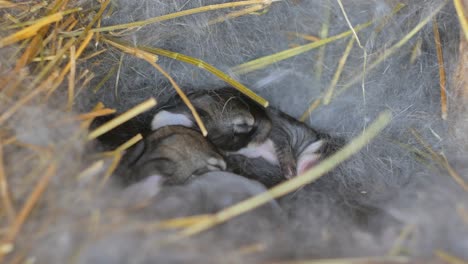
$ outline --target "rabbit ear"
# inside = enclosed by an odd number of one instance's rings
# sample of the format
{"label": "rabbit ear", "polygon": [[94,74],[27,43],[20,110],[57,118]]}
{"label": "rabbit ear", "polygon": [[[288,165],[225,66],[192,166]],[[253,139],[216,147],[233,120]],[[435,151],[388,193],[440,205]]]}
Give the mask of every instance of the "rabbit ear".
{"label": "rabbit ear", "polygon": [[268,162],[273,165],[278,165],[279,163],[275,148],[275,146],[272,140],[268,139],[262,143],[251,143],[249,144],[245,147],[234,152],[229,152],[228,155],[242,155],[249,158],[262,158],[266,160]]}
{"label": "rabbit ear", "polygon": [[320,140],[313,143],[312,143],[301,153],[298,159],[297,166],[297,174],[300,175],[302,174],[311,168],[319,162],[321,155],[319,152],[322,147],[325,143],[325,141],[324,140]]}
{"label": "rabbit ear", "polygon": [[194,126],[194,122],[191,120],[190,116],[184,113],[180,113],[165,111],[167,110],[162,110],[157,113],[153,118],[151,124],[151,129],[153,130],[157,130],[157,129],[165,126],[178,125],[184,126],[189,128]]}

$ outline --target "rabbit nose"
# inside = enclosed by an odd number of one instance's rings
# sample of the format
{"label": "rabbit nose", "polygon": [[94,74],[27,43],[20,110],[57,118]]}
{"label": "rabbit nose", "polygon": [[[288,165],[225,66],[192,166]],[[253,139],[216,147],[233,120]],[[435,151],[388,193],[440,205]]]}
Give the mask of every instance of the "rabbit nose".
{"label": "rabbit nose", "polygon": [[250,116],[240,116],[242,117],[238,117],[233,120],[233,129],[235,133],[249,133],[253,128],[253,126],[255,122],[254,118]]}

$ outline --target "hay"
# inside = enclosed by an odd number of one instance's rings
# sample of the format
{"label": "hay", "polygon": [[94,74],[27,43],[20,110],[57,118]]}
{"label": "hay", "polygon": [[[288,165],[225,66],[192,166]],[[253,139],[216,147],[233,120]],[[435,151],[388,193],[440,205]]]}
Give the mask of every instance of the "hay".
{"label": "hay", "polygon": [[[280,1],[256,0],[228,2],[219,0],[187,1],[100,1],[55,0],[51,2],[35,1],[25,2],[0,1],[0,203],[4,209],[0,214],[0,259],[9,263],[148,263],[424,263],[465,263],[468,256],[467,136],[466,81],[467,32],[466,7],[461,1],[383,1]],[[129,120],[142,127],[154,111],[157,98],[160,109],[175,92],[182,96],[189,91],[223,86],[227,83],[264,107],[271,105],[297,117],[333,137],[352,142],[336,154],[353,149],[343,157],[334,156],[312,171],[250,199],[233,200],[228,208],[212,207],[222,194],[207,191],[233,189],[216,181],[210,186],[177,187],[152,200],[135,203],[114,180],[116,169],[124,151],[142,139],[141,131],[130,133],[123,144],[110,151],[94,140]],[[361,133],[376,132],[370,123],[384,110],[392,112],[391,122],[371,141],[366,136],[358,143],[349,141]],[[272,215],[266,206],[276,196],[279,206],[285,213],[285,219]],[[112,114],[118,117],[88,132],[93,119]],[[187,98],[184,102],[192,111],[203,134],[207,131]]]}

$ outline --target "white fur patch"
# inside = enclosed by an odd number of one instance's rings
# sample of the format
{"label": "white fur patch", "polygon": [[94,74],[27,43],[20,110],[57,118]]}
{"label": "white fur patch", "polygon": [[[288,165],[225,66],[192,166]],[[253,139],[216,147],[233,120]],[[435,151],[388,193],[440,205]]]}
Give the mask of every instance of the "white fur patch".
{"label": "white fur patch", "polygon": [[323,145],[324,144],[324,140],[320,140],[313,143],[306,147],[306,148],[301,154],[301,155],[305,153],[315,153],[320,150],[320,149]]}
{"label": "white fur patch", "polygon": [[242,155],[249,158],[262,158],[274,165],[278,165],[279,163],[274,144],[270,139],[268,139],[262,143],[258,144],[259,143],[251,143],[246,147],[239,150],[235,152],[229,152],[228,155]]}
{"label": "white fur patch", "polygon": [[300,155],[298,159],[297,166],[297,174],[300,175],[302,174],[314,166],[318,163],[321,156],[321,154],[317,153],[320,149],[323,146],[324,142],[323,140],[319,140],[309,145]]}
{"label": "white fur patch", "polygon": [[152,130],[156,130],[162,127],[167,126],[175,125],[179,125],[187,127],[192,127],[195,125],[194,124],[186,115],[182,114],[174,113],[163,110],[159,112],[153,117],[151,124],[151,126]]}

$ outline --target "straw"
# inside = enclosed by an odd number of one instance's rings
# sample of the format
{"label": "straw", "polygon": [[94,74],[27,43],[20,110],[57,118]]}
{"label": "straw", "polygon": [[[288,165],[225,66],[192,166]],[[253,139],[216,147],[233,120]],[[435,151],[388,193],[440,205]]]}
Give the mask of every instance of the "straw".
{"label": "straw", "polygon": [[344,147],[305,173],[280,184],[265,192],[227,208],[213,215],[213,217],[198,223],[181,231],[180,236],[190,236],[201,232],[258,207],[268,202],[273,199],[280,197],[306,185],[316,180],[320,177],[357,152],[366,145],[371,140],[376,137],[381,130],[391,121],[391,112],[385,111],[361,134]]}
{"label": "straw", "polygon": [[156,101],[153,97],[147,100],[132,108],[126,112],[122,114],[100,126],[91,132],[88,136],[88,140],[92,140],[104,134],[125,122],[138,115],[150,109],[156,105]]}

